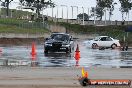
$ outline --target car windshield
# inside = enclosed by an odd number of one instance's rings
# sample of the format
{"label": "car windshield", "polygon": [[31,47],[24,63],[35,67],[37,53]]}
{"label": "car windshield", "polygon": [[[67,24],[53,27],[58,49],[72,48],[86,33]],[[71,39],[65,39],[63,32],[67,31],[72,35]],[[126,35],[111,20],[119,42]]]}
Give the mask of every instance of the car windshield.
{"label": "car windshield", "polygon": [[62,41],[68,41],[69,40],[69,36],[68,35],[60,34],[52,34],[51,37],[51,39]]}
{"label": "car windshield", "polygon": [[98,41],[99,37],[95,37],[94,40],[94,41]]}

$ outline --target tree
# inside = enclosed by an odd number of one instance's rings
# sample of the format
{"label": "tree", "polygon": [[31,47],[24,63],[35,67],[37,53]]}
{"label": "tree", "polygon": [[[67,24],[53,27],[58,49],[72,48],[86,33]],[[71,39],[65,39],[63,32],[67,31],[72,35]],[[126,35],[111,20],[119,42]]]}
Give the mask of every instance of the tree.
{"label": "tree", "polygon": [[[32,7],[36,8],[37,17],[40,17],[40,11],[41,11],[49,6],[54,7],[56,5],[50,0],[47,1],[43,0],[20,0],[20,3],[24,6],[28,7]],[[35,9],[30,9],[33,10]]]}
{"label": "tree", "polygon": [[98,17],[101,21],[102,19],[103,14],[104,16],[104,10],[105,12],[107,8],[109,10],[109,14],[111,17],[112,13],[113,9],[114,11],[114,7],[113,0],[96,0],[97,2],[96,9],[95,7],[92,11],[95,15],[96,13],[97,19]]}
{"label": "tree", "polygon": [[[84,13],[84,20],[89,20],[90,16],[87,15],[89,14]],[[77,15],[77,18],[82,20],[83,18],[83,13],[81,13]]]}
{"label": "tree", "polygon": [[6,8],[6,15],[8,18],[9,14],[9,4],[14,0],[3,0],[5,1],[0,0],[2,2],[1,6],[7,7]]}
{"label": "tree", "polygon": [[131,11],[132,4],[132,0],[119,0],[121,4],[121,6],[120,10],[122,14],[122,22],[124,19],[123,20],[124,13],[128,14],[129,12],[130,9]]}

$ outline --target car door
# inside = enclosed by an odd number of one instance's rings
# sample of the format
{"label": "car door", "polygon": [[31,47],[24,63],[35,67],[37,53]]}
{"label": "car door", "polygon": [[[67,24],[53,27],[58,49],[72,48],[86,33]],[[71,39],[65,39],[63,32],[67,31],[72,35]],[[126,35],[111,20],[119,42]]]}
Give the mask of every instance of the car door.
{"label": "car door", "polygon": [[110,47],[113,43],[112,39],[109,37],[101,37],[100,39],[99,46],[108,47]]}

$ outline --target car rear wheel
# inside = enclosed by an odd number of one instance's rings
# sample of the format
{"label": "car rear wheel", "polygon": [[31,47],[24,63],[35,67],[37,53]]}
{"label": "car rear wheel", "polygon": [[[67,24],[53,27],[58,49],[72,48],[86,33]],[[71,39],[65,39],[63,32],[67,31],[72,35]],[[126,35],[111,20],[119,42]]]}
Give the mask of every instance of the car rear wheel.
{"label": "car rear wheel", "polygon": [[115,49],[117,46],[117,44],[112,44],[111,47],[113,49]]}
{"label": "car rear wheel", "polygon": [[92,44],[92,49],[97,49],[98,45],[95,43]]}

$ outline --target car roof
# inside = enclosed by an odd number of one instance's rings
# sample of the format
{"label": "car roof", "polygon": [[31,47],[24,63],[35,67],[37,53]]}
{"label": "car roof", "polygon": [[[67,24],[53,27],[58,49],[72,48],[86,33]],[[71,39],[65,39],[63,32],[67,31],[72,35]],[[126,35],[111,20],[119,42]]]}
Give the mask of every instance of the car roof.
{"label": "car roof", "polygon": [[70,34],[64,33],[56,32],[51,34],[61,34],[68,35]]}
{"label": "car roof", "polygon": [[96,36],[99,37],[110,37],[108,36]]}

